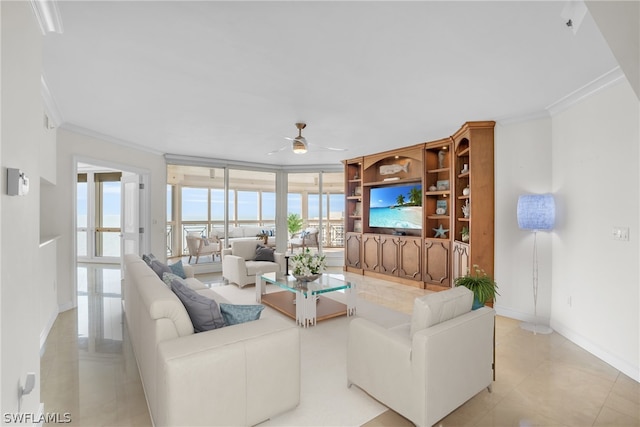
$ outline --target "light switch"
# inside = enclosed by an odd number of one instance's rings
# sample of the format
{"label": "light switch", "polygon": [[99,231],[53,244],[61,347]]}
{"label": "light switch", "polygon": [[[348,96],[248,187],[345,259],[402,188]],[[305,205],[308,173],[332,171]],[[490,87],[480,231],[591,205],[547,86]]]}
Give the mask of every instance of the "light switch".
{"label": "light switch", "polygon": [[629,227],[617,227],[616,225],[613,229],[613,236],[614,240],[625,241],[629,241]]}

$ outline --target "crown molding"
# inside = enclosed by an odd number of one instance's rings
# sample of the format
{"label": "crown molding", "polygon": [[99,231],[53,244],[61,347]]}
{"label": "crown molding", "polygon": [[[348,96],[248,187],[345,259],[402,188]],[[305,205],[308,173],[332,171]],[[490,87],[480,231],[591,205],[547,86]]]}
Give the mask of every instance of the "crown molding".
{"label": "crown molding", "polygon": [[511,116],[506,116],[501,118],[497,118],[495,121],[501,125],[509,125],[514,124],[536,120],[543,119],[549,119],[551,114],[546,110],[540,110],[536,111],[523,114]]}
{"label": "crown molding", "polygon": [[63,33],[63,29],[61,17],[59,10],[58,5],[56,0],[29,0],[42,33],[45,36],[51,33],[56,33],[60,34]]}
{"label": "crown molding", "polygon": [[88,129],[69,123],[63,123],[60,127],[66,130],[93,138],[129,148],[131,148],[157,155],[164,155],[164,152],[140,145],[124,140]]}
{"label": "crown molding", "polygon": [[569,108],[579,102],[587,98],[604,89],[624,81],[625,76],[621,68],[618,66],[607,72],[601,76],[572,92],[555,102],[544,108],[553,116]]}
{"label": "crown molding", "polygon": [[168,153],[164,156],[167,164],[221,168],[230,167],[252,170],[271,172],[275,171],[298,172],[307,172],[311,171],[316,172],[320,171],[325,172],[340,172],[344,171],[344,167],[342,163],[334,164],[320,164],[298,165],[278,165],[263,163],[247,162],[223,159],[173,154]]}

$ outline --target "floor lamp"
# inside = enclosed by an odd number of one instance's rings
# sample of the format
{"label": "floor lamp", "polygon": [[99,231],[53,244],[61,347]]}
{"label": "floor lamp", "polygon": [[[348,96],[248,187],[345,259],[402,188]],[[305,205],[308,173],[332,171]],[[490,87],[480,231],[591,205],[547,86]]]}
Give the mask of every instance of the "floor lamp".
{"label": "floor lamp", "polygon": [[534,194],[520,196],[518,200],[517,211],[518,228],[533,231],[534,236],[533,255],[533,286],[534,308],[534,323],[526,322],[521,323],[520,328],[536,333],[547,334],[551,333],[552,329],[548,326],[536,324],[537,318],[538,275],[537,234],[541,230],[549,230],[553,229],[555,220],[555,204],[553,196],[550,194],[532,195]]}

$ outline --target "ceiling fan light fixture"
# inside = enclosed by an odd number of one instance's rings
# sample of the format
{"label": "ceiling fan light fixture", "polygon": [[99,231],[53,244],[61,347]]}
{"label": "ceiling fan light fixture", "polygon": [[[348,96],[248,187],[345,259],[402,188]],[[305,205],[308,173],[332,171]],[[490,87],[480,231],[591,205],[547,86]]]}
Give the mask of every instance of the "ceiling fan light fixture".
{"label": "ceiling fan light fixture", "polygon": [[302,137],[298,137],[293,140],[292,145],[292,149],[295,154],[303,154],[307,152],[307,148],[305,139]]}

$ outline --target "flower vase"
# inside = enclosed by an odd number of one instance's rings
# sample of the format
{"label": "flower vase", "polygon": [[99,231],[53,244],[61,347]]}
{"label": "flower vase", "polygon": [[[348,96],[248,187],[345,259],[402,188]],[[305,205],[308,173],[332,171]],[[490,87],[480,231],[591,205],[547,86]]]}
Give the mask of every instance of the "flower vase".
{"label": "flower vase", "polygon": [[319,274],[303,275],[299,275],[293,274],[294,278],[299,282],[304,283],[313,281],[318,279],[322,274],[323,273],[317,273]]}

